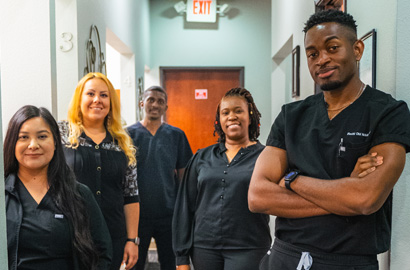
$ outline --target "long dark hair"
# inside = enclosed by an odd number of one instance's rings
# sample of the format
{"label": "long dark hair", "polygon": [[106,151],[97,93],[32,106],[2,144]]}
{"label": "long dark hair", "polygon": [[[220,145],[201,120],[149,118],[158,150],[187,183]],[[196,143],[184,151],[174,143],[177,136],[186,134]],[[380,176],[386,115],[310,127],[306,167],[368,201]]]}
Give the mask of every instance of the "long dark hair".
{"label": "long dark hair", "polygon": [[67,165],[63,151],[58,125],[52,115],[47,109],[30,105],[26,105],[19,109],[10,120],[4,143],[4,164],[5,178],[11,174],[17,174],[19,165],[15,155],[15,148],[21,126],[29,119],[37,117],[41,117],[48,125],[52,133],[55,144],[55,150],[54,155],[48,166],[47,179],[50,188],[49,190],[50,194],[57,206],[67,217],[73,227],[74,235],[73,245],[83,265],[88,269],[97,269],[98,255],[91,237],[88,214],[84,202],[77,189],[77,184],[74,174]]}
{"label": "long dark hair", "polygon": [[227,97],[240,97],[244,99],[248,103],[248,107],[250,123],[248,132],[250,141],[257,141],[260,134],[260,122],[261,114],[257,108],[255,103],[251,94],[247,89],[243,88],[232,88],[226,93],[219,103],[217,107],[216,114],[216,120],[214,124],[214,132],[213,134],[217,133],[219,137],[217,142],[225,142],[225,134],[222,129],[220,122],[220,105],[222,100]]}

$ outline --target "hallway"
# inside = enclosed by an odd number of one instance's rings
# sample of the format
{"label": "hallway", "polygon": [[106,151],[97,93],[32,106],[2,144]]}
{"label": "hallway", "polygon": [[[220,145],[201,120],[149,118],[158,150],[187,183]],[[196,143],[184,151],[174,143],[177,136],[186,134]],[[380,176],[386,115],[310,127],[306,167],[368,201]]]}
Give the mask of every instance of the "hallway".
{"label": "hallway", "polygon": [[[0,135],[3,139],[10,118],[19,107],[28,104],[49,108],[56,120],[66,119],[68,103],[79,78],[83,76],[91,50],[86,51],[91,39],[96,53],[96,66],[106,70],[108,77],[115,77],[115,88],[120,90],[123,118],[128,125],[138,121],[138,97],[142,90],[152,85],[161,85],[160,67],[244,67],[244,87],[251,91],[262,114],[260,142],[265,143],[273,122],[283,104],[303,99],[313,94],[315,85],[308,71],[304,47],[303,23],[315,10],[315,0],[218,0],[218,5],[229,4],[229,10],[224,14],[217,14],[215,23],[190,22],[186,20],[186,14],[177,12],[175,6],[180,0],[59,0],[41,1],[19,0],[0,0],[0,128]],[[396,98],[410,102],[410,88],[407,80],[410,62],[410,30],[406,17],[410,10],[410,3],[406,0],[383,1],[379,0],[346,0],[347,11],[357,19],[359,37],[373,29],[377,29],[377,63],[376,70],[377,88],[382,89]],[[410,211],[408,195],[410,191],[410,164],[408,163],[395,189],[393,206],[392,243],[390,257],[383,258],[381,270],[398,270],[409,264],[410,232],[407,228],[410,221]],[[292,97],[292,50],[300,45],[300,96]],[[3,251],[6,246],[4,203],[4,195],[0,192],[0,261],[7,260]],[[107,44],[118,54],[114,60],[108,56]],[[194,103],[194,90],[204,88],[199,85],[192,89],[192,99]],[[98,29],[99,41],[95,31],[93,25]],[[6,270],[5,266],[0,265],[0,270]],[[5,188],[1,180],[0,189]]]}

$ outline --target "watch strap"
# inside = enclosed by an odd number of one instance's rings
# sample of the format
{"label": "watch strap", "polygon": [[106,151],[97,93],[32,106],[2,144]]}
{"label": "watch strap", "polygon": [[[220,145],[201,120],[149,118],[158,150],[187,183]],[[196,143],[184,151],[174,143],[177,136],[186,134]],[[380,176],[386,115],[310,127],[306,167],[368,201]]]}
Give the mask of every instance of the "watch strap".
{"label": "watch strap", "polygon": [[140,243],[140,238],[138,237],[134,238],[127,238],[126,241],[132,242],[136,245],[139,245]]}

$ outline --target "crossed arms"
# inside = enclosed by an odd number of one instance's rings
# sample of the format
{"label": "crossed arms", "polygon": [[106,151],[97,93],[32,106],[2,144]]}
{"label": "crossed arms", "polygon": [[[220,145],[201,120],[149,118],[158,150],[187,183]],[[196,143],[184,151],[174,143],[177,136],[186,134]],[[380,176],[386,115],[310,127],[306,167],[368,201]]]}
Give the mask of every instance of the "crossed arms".
{"label": "crossed arms", "polygon": [[372,157],[374,152],[383,158],[383,164],[375,164],[375,159],[369,158],[367,163],[360,167],[360,158],[350,177],[335,179],[331,181],[304,176],[299,176],[291,184],[293,191],[288,190],[282,185],[281,181],[288,167],[286,151],[279,148],[267,146],[257,160],[249,188],[248,197],[250,211],[273,215],[286,218],[300,218],[331,214],[347,216],[362,215],[369,215],[381,208],[402,173],[405,163],[405,148],[401,144],[393,143],[384,143],[371,148],[368,156]]}

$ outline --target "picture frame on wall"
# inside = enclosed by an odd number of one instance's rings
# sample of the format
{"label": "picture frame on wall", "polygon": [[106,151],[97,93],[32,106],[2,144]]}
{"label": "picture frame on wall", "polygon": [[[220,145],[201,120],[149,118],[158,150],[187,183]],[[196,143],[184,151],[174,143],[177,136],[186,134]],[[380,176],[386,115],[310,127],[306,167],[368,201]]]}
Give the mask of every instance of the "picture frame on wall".
{"label": "picture frame on wall", "polygon": [[314,0],[315,6],[315,12],[321,11],[324,10],[333,9],[342,10],[340,11],[346,12],[347,4],[347,0]]}
{"label": "picture frame on wall", "polygon": [[300,94],[300,47],[298,44],[292,51],[292,97],[298,97]]}
{"label": "picture frame on wall", "polygon": [[140,108],[140,103],[141,103],[143,99],[144,85],[143,78],[142,76],[138,78],[137,83],[137,96],[136,113],[136,117],[137,121],[141,121],[143,118],[143,111],[141,107]]}
{"label": "picture frame on wall", "polygon": [[362,57],[359,63],[359,77],[364,83],[369,85],[374,88],[376,87],[376,50],[377,40],[376,29],[373,29],[367,33],[362,37],[360,38],[364,44],[364,49]]}

